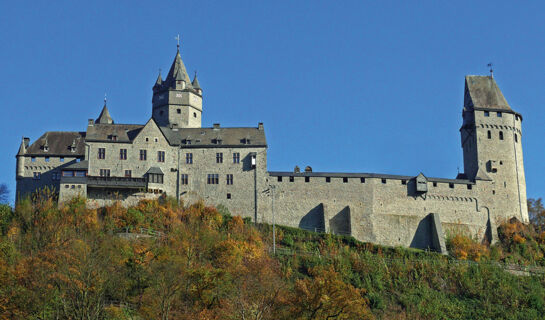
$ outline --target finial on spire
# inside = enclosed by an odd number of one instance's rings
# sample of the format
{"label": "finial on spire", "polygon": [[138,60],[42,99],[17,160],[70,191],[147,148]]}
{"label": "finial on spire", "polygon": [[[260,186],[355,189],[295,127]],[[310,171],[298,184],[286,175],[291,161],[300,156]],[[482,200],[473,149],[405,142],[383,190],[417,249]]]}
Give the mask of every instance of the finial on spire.
{"label": "finial on spire", "polygon": [[492,66],[493,68],[493,62],[492,64],[491,62],[486,65],[489,67],[490,77],[493,77],[493,70]]}
{"label": "finial on spire", "polygon": [[180,35],[178,34],[175,38],[177,41],[177,48],[179,52],[180,44]]}
{"label": "finial on spire", "polygon": [[106,106],[107,102],[107,95],[105,92],[104,97],[104,106]]}

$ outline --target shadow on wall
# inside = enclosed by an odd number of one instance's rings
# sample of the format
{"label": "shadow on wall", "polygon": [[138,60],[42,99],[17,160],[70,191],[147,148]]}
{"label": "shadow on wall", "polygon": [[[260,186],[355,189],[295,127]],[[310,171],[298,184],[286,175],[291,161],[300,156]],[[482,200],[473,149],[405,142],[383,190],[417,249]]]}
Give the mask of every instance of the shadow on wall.
{"label": "shadow on wall", "polygon": [[312,231],[319,232],[325,232],[324,207],[322,203],[312,209],[306,214],[302,218],[299,224],[299,228]]}
{"label": "shadow on wall", "polygon": [[409,247],[414,248],[431,250],[439,252],[446,252],[446,248],[444,244],[444,235],[442,229],[440,225],[439,216],[432,213],[421,220],[419,223],[414,236]]}
{"label": "shadow on wall", "polygon": [[343,235],[351,235],[350,216],[350,207],[346,206],[333,217],[329,220],[330,232],[334,234]]}

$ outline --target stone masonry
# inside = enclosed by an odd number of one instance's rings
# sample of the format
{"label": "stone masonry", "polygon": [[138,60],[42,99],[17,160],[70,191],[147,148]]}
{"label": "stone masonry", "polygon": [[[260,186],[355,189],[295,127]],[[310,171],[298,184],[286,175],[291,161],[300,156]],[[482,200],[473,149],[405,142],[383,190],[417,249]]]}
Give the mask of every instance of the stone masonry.
{"label": "stone masonry", "polygon": [[464,104],[462,112],[463,123],[460,130],[464,159],[464,171],[454,179],[426,177],[422,174],[404,176],[387,174],[315,172],[309,167],[302,171],[267,172],[267,145],[263,123],[253,127],[222,128],[218,123],[211,128],[202,128],[203,92],[195,75],[191,82],[178,50],[165,81],[160,74],[153,87],[152,116],[145,124],[115,124],[105,103],[98,118],[89,120],[86,132],[47,132],[32,144],[24,137],[17,154],[17,199],[45,187],[55,190],[61,204],[78,194],[86,197],[90,207],[104,206],[120,200],[124,205],[134,204],[143,199],[153,199],[165,194],[188,204],[201,200],[210,205],[224,205],[233,214],[251,218],[255,222],[272,223],[274,214],[276,223],[320,232],[350,235],[360,240],[386,245],[422,248],[444,251],[445,233],[460,232],[485,240],[495,241],[497,224],[512,217],[528,223],[522,144],[522,116],[511,109],[492,76],[466,76]]}

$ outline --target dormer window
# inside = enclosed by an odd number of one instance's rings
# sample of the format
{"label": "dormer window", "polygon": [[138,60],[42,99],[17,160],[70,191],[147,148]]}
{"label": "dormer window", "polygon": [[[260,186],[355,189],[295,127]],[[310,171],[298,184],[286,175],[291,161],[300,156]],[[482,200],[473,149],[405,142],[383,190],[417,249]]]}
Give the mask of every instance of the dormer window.
{"label": "dormer window", "polygon": [[116,135],[111,135],[107,138],[109,138],[109,140],[113,141],[117,141],[118,136]]}
{"label": "dormer window", "polygon": [[222,143],[222,139],[218,138],[216,138],[212,140],[213,145],[214,144],[221,145]]}
{"label": "dormer window", "polygon": [[251,140],[249,138],[245,138],[241,140],[242,144],[246,144],[247,145],[251,144]]}
{"label": "dormer window", "polygon": [[191,139],[185,139],[181,142],[186,145],[191,145],[192,143]]}
{"label": "dormer window", "polygon": [[48,146],[44,146],[43,148],[44,152],[48,152],[49,151],[49,147]]}

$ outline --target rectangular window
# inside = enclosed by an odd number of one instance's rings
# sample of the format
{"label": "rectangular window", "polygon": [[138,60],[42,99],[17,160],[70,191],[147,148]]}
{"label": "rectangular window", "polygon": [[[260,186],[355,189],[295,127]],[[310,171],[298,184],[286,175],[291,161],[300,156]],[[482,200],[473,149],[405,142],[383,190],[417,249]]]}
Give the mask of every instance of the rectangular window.
{"label": "rectangular window", "polygon": [[193,162],[193,154],[191,153],[186,153],[186,164],[192,164]]}
{"label": "rectangular window", "polygon": [[64,162],[64,157],[60,157],[59,160],[60,162]]}
{"label": "rectangular window", "polygon": [[165,151],[158,151],[157,156],[157,161],[160,162],[165,162]]}
{"label": "rectangular window", "polygon": [[105,149],[106,148],[98,148],[98,159],[105,159],[105,153],[106,155]]}
{"label": "rectangular window", "polygon": [[208,184],[219,184],[219,175],[217,174],[208,174],[207,183]]}
{"label": "rectangular window", "polygon": [[348,183],[348,178],[347,177],[343,177],[343,183]]}
{"label": "rectangular window", "polygon": [[184,185],[188,185],[188,174],[181,174],[181,184]]}
{"label": "rectangular window", "polygon": [[467,184],[467,189],[470,190],[472,189],[472,185],[471,184]]}
{"label": "rectangular window", "polygon": [[401,180],[402,185],[406,185],[407,183],[407,181],[405,180]]}
{"label": "rectangular window", "polygon": [[326,183],[330,183],[331,182],[331,178],[330,177],[326,177],[325,179]]}
{"label": "rectangular window", "polygon": [[449,183],[449,188],[454,188],[454,184],[453,183]]}
{"label": "rectangular window", "polygon": [[181,109],[177,109],[177,113],[180,114],[181,114]]}
{"label": "rectangular window", "polygon": [[240,161],[240,153],[233,153],[233,163],[238,164]]}
{"label": "rectangular window", "polygon": [[216,163],[223,163],[223,153],[216,153]]}
{"label": "rectangular window", "polygon": [[310,182],[310,177],[305,177],[305,182],[308,182],[306,183]]}
{"label": "rectangular window", "polygon": [[45,157],[45,162],[49,162],[50,161],[50,157]]}
{"label": "rectangular window", "polygon": [[515,143],[519,142],[518,141],[518,137],[516,133],[514,136]]}
{"label": "rectangular window", "polygon": [[120,149],[120,160],[127,160],[127,149]]}
{"label": "rectangular window", "polygon": [[33,179],[38,180],[41,178],[41,173],[39,172],[33,172]]}
{"label": "rectangular window", "polygon": [[87,171],[74,171],[74,176],[79,177],[83,177],[87,176]]}
{"label": "rectangular window", "polygon": [[290,182],[294,182],[294,177],[292,176],[290,176],[289,179]]}
{"label": "rectangular window", "polygon": [[231,199],[231,193],[227,193],[227,199]]}
{"label": "rectangular window", "polygon": [[437,187],[437,182],[433,182],[433,187]]}
{"label": "rectangular window", "polygon": [[386,179],[381,179],[382,184],[386,184]]}
{"label": "rectangular window", "polygon": [[487,138],[490,139],[491,139],[491,132],[489,129],[487,132]]}
{"label": "rectangular window", "polygon": [[360,178],[360,182],[363,183],[365,183],[365,178],[361,177],[363,178]]}
{"label": "rectangular window", "polygon": [[100,169],[100,176],[103,177],[110,177],[110,169]]}
{"label": "rectangular window", "polygon": [[163,174],[155,174],[149,173],[148,176],[148,182],[151,183],[155,183],[162,184],[163,182]]}
{"label": "rectangular window", "polygon": [[62,176],[65,177],[70,177],[74,176],[74,171],[62,171]]}
{"label": "rectangular window", "polygon": [[484,115],[485,117],[489,117],[489,111],[484,111]]}
{"label": "rectangular window", "polygon": [[233,174],[227,174],[226,178],[227,184],[228,185],[233,185]]}
{"label": "rectangular window", "polygon": [[282,182],[282,176],[278,176],[277,179],[278,182]]}
{"label": "rectangular window", "polygon": [[502,117],[502,112],[497,112],[497,117]]}
{"label": "rectangular window", "polygon": [[140,152],[140,160],[142,161],[146,161],[147,159],[147,150],[141,149]]}
{"label": "rectangular window", "polygon": [[125,172],[125,177],[130,177],[128,178],[132,177],[132,171],[130,170],[125,170],[124,174]]}
{"label": "rectangular window", "polygon": [[504,140],[503,133],[501,130],[499,133],[499,138],[500,140]]}

